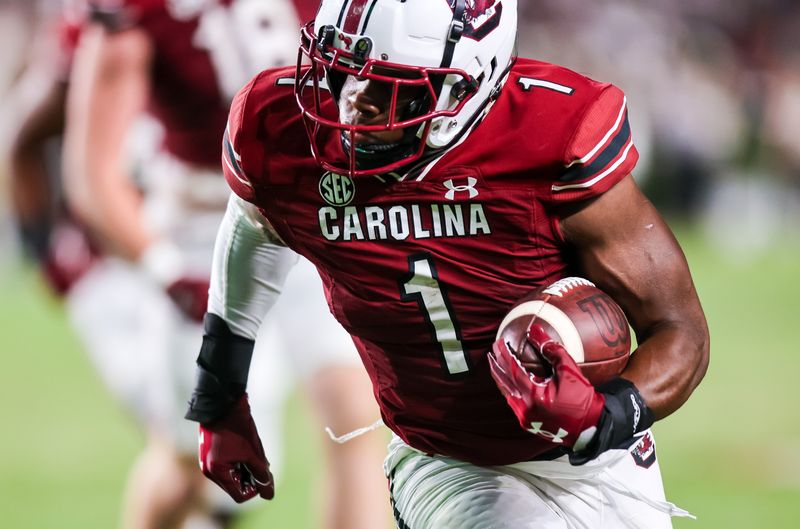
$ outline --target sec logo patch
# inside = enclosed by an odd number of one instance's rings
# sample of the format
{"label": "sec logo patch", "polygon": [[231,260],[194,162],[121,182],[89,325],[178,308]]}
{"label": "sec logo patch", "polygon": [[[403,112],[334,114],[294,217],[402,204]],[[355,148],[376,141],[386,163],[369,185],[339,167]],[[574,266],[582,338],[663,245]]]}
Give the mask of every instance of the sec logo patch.
{"label": "sec logo patch", "polygon": [[352,179],[347,176],[330,172],[326,172],[322,177],[319,184],[319,192],[323,199],[329,204],[333,206],[344,206],[350,203],[353,199],[355,195],[355,187]]}

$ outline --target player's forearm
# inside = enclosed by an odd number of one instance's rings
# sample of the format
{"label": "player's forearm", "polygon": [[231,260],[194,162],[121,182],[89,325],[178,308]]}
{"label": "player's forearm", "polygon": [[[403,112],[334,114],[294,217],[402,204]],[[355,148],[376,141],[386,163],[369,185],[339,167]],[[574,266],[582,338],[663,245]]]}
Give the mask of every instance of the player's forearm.
{"label": "player's forearm", "polygon": [[708,331],[705,319],[683,251],[667,225],[652,205],[641,193],[632,178],[628,177],[606,193],[579,211],[563,219],[561,225],[565,237],[572,245],[584,274],[621,305],[637,335],[639,346],[622,376],[635,384],[646,404],[658,419],[665,417],[682,405],[703,377],[708,363]]}
{"label": "player's forearm", "polygon": [[185,418],[206,424],[223,416],[240,398],[246,390],[250,363],[253,353],[256,335],[264,316],[277,299],[288,271],[296,263],[297,256],[285,247],[275,244],[260,213],[237,197],[232,195],[217,237],[214,253],[208,311],[204,320],[204,337],[197,363],[197,381]]}
{"label": "player's forearm", "polygon": [[658,420],[671,414],[684,404],[705,375],[709,360],[709,334],[703,318],[685,321],[663,323],[653,327],[647,334],[639,336],[640,344],[622,376],[634,382],[648,405]]}
{"label": "player's forearm", "polygon": [[126,174],[128,159],[126,145],[128,135],[135,121],[144,108],[149,88],[149,70],[152,52],[151,45],[145,36],[136,30],[110,35],[102,27],[92,26],[82,34],[81,44],[75,57],[68,103],[68,118],[65,139],[65,174],[67,197],[71,205],[84,222],[119,254],[131,260],[138,260],[144,250],[153,240],[144,228],[140,212],[140,195]]}
{"label": "player's forearm", "polygon": [[78,117],[69,120],[65,133],[64,160],[65,196],[72,210],[100,240],[114,252],[129,260],[136,261],[152,239],[145,231],[140,212],[141,197],[125,173],[124,136],[121,125],[112,127],[118,130],[112,132],[110,124],[103,123],[91,98],[91,91],[86,87],[81,94],[80,86],[74,88],[70,103],[70,113]]}
{"label": "player's forearm", "polygon": [[297,260],[296,254],[287,248],[277,244],[265,220],[256,209],[232,194],[217,237],[214,252],[208,312],[218,315],[226,322],[234,334],[253,340],[265,315],[277,300],[288,272]]}
{"label": "player's forearm", "polygon": [[146,228],[142,218],[140,193],[128,181],[126,176],[118,171],[114,172],[96,168],[87,168],[82,177],[86,181],[81,184],[68,186],[67,196],[70,206],[91,231],[102,240],[111,251],[130,261],[138,262],[146,250],[156,239]]}

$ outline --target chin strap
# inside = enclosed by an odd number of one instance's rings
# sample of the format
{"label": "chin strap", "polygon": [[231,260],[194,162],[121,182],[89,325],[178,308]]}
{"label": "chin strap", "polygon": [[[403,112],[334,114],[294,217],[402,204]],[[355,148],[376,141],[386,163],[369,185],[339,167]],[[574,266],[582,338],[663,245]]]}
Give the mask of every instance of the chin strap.
{"label": "chin strap", "polygon": [[391,164],[404,158],[411,156],[416,151],[417,147],[415,140],[417,135],[412,134],[412,139],[409,143],[404,139],[403,141],[390,144],[373,144],[357,145],[353,149],[347,134],[343,131],[341,135],[342,146],[346,154],[354,153],[356,160],[356,166],[360,169],[371,169],[382,166]]}

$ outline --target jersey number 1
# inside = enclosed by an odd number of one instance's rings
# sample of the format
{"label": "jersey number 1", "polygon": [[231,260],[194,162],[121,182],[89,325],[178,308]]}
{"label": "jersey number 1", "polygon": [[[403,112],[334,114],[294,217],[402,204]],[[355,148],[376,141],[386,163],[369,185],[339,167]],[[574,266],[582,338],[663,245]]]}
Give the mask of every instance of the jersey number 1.
{"label": "jersey number 1", "polygon": [[439,281],[435,266],[429,255],[416,255],[409,258],[410,273],[401,284],[402,299],[417,301],[430,328],[441,349],[445,366],[450,374],[460,374],[469,371],[469,366],[463,345],[460,339],[460,332],[450,307],[449,301],[446,294]]}

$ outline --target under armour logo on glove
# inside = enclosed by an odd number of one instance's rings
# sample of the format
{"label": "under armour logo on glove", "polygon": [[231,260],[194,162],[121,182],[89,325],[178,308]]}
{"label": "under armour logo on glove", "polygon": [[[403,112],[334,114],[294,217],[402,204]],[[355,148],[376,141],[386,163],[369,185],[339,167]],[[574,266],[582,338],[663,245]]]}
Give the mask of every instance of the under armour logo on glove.
{"label": "under armour logo on glove", "polygon": [[530,427],[528,431],[539,436],[550,439],[554,443],[563,443],[565,437],[570,433],[560,427],[557,433],[553,433],[542,428],[543,424],[542,422],[531,422]]}
{"label": "under armour logo on glove", "polygon": [[445,195],[446,200],[454,200],[457,192],[468,192],[470,200],[479,194],[478,190],[474,187],[477,183],[477,178],[473,177],[467,177],[467,185],[455,185],[454,179],[450,179],[443,182],[443,184],[448,190]]}
{"label": "under armour logo on glove", "polygon": [[575,362],[561,344],[551,339],[540,325],[534,324],[528,329],[527,340],[552,367],[552,377],[541,377],[528,372],[505,340],[501,339],[495,342],[488,356],[491,375],[509,405],[514,412],[522,428],[549,441],[576,449],[582,449],[593,437],[603,409],[604,398],[583,375]]}

